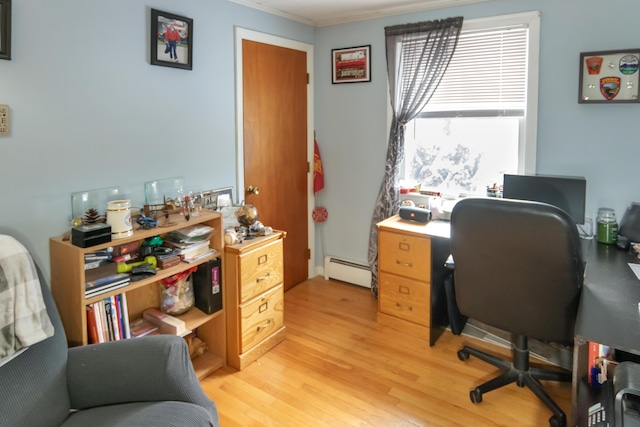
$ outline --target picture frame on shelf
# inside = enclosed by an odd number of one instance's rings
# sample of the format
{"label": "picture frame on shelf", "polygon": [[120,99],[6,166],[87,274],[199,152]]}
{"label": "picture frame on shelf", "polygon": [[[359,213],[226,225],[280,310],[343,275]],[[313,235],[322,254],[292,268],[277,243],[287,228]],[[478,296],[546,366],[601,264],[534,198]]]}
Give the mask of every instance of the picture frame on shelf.
{"label": "picture frame on shelf", "polygon": [[220,210],[224,207],[233,206],[233,187],[227,187],[223,188],[211,190],[202,192],[203,206],[204,209],[213,210]]}
{"label": "picture frame on shelf", "polygon": [[346,83],[371,82],[371,45],[364,46],[352,47],[348,48],[332,49],[331,53],[332,73],[332,84]]}
{"label": "picture frame on shelf", "polygon": [[11,60],[11,0],[0,0],[0,59]]}
{"label": "picture frame on shelf", "polygon": [[193,19],[167,12],[151,9],[150,36],[150,63],[153,65],[192,70],[193,46]]}
{"label": "picture frame on shelf", "polygon": [[580,66],[578,102],[587,104],[594,103],[636,103],[640,102],[638,97],[640,88],[639,70],[640,48],[634,49],[599,51],[585,52],[580,53]]}

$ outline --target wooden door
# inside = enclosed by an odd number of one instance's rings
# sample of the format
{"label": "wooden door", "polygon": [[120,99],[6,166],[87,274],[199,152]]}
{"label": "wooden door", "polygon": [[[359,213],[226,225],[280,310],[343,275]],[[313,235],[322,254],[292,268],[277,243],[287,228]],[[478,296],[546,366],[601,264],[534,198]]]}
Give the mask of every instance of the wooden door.
{"label": "wooden door", "polygon": [[[307,87],[306,52],[243,39],[242,46],[244,166],[245,202],[258,208],[259,219],[264,225],[288,232],[284,242],[284,286],[286,290],[308,278],[309,253],[308,236],[307,178],[308,174],[307,153]],[[247,191],[248,186],[257,187],[260,191],[256,194]]]}

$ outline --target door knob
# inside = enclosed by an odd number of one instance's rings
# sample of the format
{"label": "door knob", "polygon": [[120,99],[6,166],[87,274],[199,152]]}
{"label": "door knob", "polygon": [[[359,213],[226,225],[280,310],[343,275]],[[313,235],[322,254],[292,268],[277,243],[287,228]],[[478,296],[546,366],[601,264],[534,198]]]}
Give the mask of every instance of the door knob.
{"label": "door knob", "polygon": [[251,185],[246,190],[248,194],[253,194],[258,195],[259,193],[259,189],[257,186],[255,187]]}

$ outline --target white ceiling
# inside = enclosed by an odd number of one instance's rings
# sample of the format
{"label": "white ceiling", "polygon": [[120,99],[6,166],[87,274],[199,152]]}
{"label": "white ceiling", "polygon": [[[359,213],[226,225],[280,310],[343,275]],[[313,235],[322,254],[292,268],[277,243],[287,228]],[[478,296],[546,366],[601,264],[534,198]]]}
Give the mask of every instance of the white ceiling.
{"label": "white ceiling", "polygon": [[229,0],[237,3],[318,27],[400,14],[488,1],[491,0]]}

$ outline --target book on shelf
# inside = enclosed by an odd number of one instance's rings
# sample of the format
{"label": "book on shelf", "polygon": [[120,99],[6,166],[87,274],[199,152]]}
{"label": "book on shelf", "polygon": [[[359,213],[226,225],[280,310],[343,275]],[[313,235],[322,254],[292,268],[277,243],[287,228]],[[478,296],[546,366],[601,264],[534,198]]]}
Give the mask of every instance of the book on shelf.
{"label": "book on shelf", "polygon": [[165,242],[168,240],[170,241],[177,242],[192,243],[207,240],[209,239],[214,230],[212,227],[202,224],[195,224],[170,232],[166,235]]}
{"label": "book on shelf", "polygon": [[121,288],[127,286],[130,282],[130,278],[126,274],[127,278],[122,280],[102,285],[98,287],[85,287],[85,298],[89,298]]}
{"label": "book on shelf", "polygon": [[110,299],[104,299],[104,307],[105,321],[107,325],[107,329],[108,341],[112,341],[116,340],[115,335],[115,326],[113,320],[112,307]]}
{"label": "book on shelf", "polygon": [[194,243],[186,243],[174,242],[169,240],[165,240],[164,245],[173,249],[176,254],[180,255],[203,248],[208,248],[211,240],[207,240]]}
{"label": "book on shelf", "polygon": [[156,325],[161,333],[168,334],[179,335],[181,336],[189,332],[186,327],[186,323],[182,320],[153,308],[149,308],[143,312],[143,319],[150,323]]}
{"label": "book on shelf", "polygon": [[98,268],[108,264],[111,261],[107,260],[96,260],[98,261],[85,262],[84,266],[84,270],[90,270]]}
{"label": "book on shelf", "polygon": [[92,304],[94,309],[93,311],[96,323],[97,334],[98,338],[98,343],[102,343],[106,341],[105,337],[101,310],[103,310],[100,301]]}
{"label": "book on shelf", "polygon": [[119,340],[124,339],[121,320],[122,322],[119,304],[119,299],[117,295],[113,295],[109,297],[112,309],[112,320],[114,331],[114,340]]}
{"label": "book on shelf", "polygon": [[95,288],[106,285],[121,281],[125,279],[129,279],[129,275],[125,273],[117,273],[90,281],[85,282],[85,291],[89,288]]}
{"label": "book on shelf", "polygon": [[98,334],[96,316],[94,310],[94,304],[86,306],[87,320],[88,344],[95,344],[100,342]]}
{"label": "book on shelf", "polygon": [[130,323],[131,331],[131,337],[136,338],[151,335],[158,332],[158,326],[151,323],[142,318],[140,318]]}
{"label": "book on shelf", "polygon": [[110,255],[93,255],[85,254],[84,259],[85,264],[94,262],[99,261],[108,261],[112,258],[111,257]]}
{"label": "book on shelf", "polygon": [[130,324],[128,310],[128,306],[126,296],[126,292],[121,294],[117,294],[120,300],[120,304],[124,334],[125,339],[131,338],[130,328]]}
{"label": "book on shelf", "polygon": [[212,248],[210,248],[203,253],[187,258],[186,257],[182,259],[185,262],[189,263],[193,263],[198,261],[204,258],[214,254],[218,251],[217,250]]}

